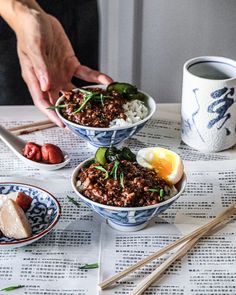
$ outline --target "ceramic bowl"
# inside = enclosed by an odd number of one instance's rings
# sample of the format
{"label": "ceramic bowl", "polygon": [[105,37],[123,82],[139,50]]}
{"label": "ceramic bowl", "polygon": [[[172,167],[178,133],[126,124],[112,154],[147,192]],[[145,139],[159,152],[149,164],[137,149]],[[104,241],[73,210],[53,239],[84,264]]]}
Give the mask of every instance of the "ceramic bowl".
{"label": "ceramic bowl", "polygon": [[165,201],[158,204],[148,206],[140,207],[119,207],[104,205],[93,201],[82,195],[78,190],[76,186],[76,178],[81,168],[92,160],[94,158],[90,158],[78,165],[75,169],[72,175],[71,181],[73,188],[75,192],[82,200],[85,204],[98,214],[106,219],[109,225],[118,230],[125,231],[136,231],[144,228],[153,217],[158,215],[166,210],[180,197],[184,190],[187,182],[185,173],[182,178],[175,186],[179,192],[176,195]]}
{"label": "ceramic bowl", "polygon": [[[147,117],[142,120],[138,122],[125,127],[120,127],[100,128],[90,127],[77,124],[70,121],[63,117],[59,109],[56,109],[57,114],[63,122],[74,134],[78,135],[91,144],[96,147],[108,146],[113,145],[117,145],[124,141],[125,139],[129,138],[141,130],[151,117],[152,117],[156,110],[156,103],[154,99],[149,95],[147,93],[143,92],[146,96],[145,104],[148,108],[149,113]],[[57,100],[56,105],[60,105],[64,98],[64,96],[62,96]],[[94,85],[88,87],[93,87],[93,88],[97,87],[106,88],[102,85]],[[72,90],[76,91],[77,89]]]}
{"label": "ceramic bowl", "polygon": [[18,247],[25,246],[34,242],[41,238],[47,234],[51,231],[58,221],[60,217],[61,211],[60,205],[56,198],[46,191],[42,189],[32,185],[20,183],[0,182],[0,194],[7,194],[11,192],[23,192],[31,197],[33,200],[31,204],[31,207],[27,210],[26,215],[32,228],[33,235],[29,238],[17,240],[12,238],[8,238],[0,235],[0,249],[5,249]]}

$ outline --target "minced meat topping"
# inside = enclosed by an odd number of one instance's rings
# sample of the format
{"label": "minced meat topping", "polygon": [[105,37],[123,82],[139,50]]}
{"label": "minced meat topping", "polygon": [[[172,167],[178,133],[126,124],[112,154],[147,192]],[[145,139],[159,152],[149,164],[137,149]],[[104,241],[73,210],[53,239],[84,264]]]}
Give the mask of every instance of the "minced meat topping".
{"label": "minced meat topping", "polygon": [[92,200],[92,201],[111,206],[128,207],[136,207],[152,205],[162,202],[176,193],[176,189],[164,180],[158,177],[156,171],[141,166],[136,162],[131,162],[124,160],[119,162],[115,161],[116,162],[106,163],[103,167],[98,163],[93,163],[87,167],[82,168],[77,177],[77,186],[81,194]]}
{"label": "minced meat topping", "polygon": [[[122,107],[126,100],[116,91],[108,92],[100,88],[87,88],[77,92],[69,91],[64,93],[64,101],[61,103],[65,105],[65,107],[61,109],[61,113],[67,120],[83,125],[93,127],[109,127],[110,122],[118,118],[126,120],[126,116]],[[89,92],[97,95],[89,96]]]}

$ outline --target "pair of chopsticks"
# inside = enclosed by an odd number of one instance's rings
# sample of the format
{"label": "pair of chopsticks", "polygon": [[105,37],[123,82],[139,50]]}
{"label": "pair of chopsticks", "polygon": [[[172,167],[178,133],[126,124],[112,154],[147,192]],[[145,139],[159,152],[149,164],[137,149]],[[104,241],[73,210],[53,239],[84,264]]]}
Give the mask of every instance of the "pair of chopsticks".
{"label": "pair of chopsticks", "polygon": [[163,248],[122,271],[100,283],[99,285],[102,290],[105,289],[127,275],[144,266],[160,256],[182,244],[184,244],[163,263],[156,268],[153,272],[140,282],[137,286],[129,295],[140,295],[153,283],[163,274],[165,270],[177,260],[185,256],[186,253],[192,249],[199,239],[207,233],[214,233],[220,229],[228,222],[228,218],[236,213],[236,209],[233,203],[232,205],[227,208],[221,212],[218,216],[213,219],[195,230]]}
{"label": "pair of chopsticks", "polygon": [[16,135],[20,135],[27,134],[33,132],[50,128],[57,126],[56,124],[48,120],[43,120],[45,121],[40,121],[33,123],[23,125],[7,129],[10,131],[14,134]]}

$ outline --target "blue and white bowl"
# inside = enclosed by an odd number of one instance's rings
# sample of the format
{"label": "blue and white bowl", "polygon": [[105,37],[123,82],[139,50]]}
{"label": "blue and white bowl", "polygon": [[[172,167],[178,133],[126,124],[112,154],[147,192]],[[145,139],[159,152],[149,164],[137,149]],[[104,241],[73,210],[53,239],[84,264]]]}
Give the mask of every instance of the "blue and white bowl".
{"label": "blue and white bowl", "polygon": [[90,158],[77,166],[73,172],[71,181],[73,188],[75,192],[82,200],[85,204],[98,214],[106,219],[109,225],[118,230],[125,231],[135,231],[140,230],[145,227],[152,218],[163,212],[171,206],[180,196],[183,192],[185,188],[186,184],[186,175],[184,174],[182,178],[175,186],[179,192],[176,195],[165,201],[158,204],[148,206],[140,207],[119,207],[104,205],[93,201],[86,197],[81,194],[76,186],[76,179],[81,168],[92,160],[94,158]]}
{"label": "blue and white bowl", "polygon": [[0,182],[0,194],[7,194],[13,192],[23,192],[28,195],[33,199],[30,208],[27,210],[26,215],[32,228],[33,235],[29,238],[17,240],[12,238],[8,238],[0,235],[0,249],[6,249],[18,247],[25,246],[41,238],[50,232],[57,223],[60,217],[61,213],[61,208],[59,203],[55,197],[48,192],[42,189],[32,185],[19,183]]}
{"label": "blue and white bowl", "polygon": [[[147,106],[149,112],[147,117],[140,121],[128,126],[118,127],[100,128],[85,126],[70,121],[63,117],[59,109],[56,109],[57,114],[63,122],[74,134],[78,135],[91,144],[96,147],[101,147],[113,145],[118,145],[126,139],[132,137],[135,133],[139,132],[153,115],[156,110],[156,103],[154,99],[146,93],[142,92],[146,95],[145,105]],[[64,98],[63,94],[56,102],[56,106],[61,104]],[[106,86],[102,85],[94,85],[88,87],[92,88],[99,87],[105,89]],[[75,92],[78,89],[74,89]]]}

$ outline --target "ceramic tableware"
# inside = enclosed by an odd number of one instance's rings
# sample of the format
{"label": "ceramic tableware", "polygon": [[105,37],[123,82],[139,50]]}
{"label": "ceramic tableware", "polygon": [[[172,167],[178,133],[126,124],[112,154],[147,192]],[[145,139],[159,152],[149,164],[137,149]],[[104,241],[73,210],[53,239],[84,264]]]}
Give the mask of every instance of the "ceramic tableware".
{"label": "ceramic tableware", "polygon": [[36,162],[29,159],[28,159],[22,155],[22,151],[26,143],[25,141],[18,137],[13,134],[0,125],[0,138],[11,150],[15,155],[27,165],[37,169],[45,170],[50,171],[59,169],[63,167],[69,163],[70,159],[68,154],[63,151],[64,156],[64,160],[62,163],[56,164],[49,164],[41,162]]}
{"label": "ceramic tableware", "polygon": [[236,144],[236,88],[236,61],[227,58],[214,56],[203,56],[189,60],[184,64],[183,75],[182,103],[181,107],[182,125],[182,140],[191,147],[200,151],[207,152],[218,152],[229,148]]}
{"label": "ceramic tableware", "polygon": [[8,238],[0,235],[0,249],[7,249],[25,246],[34,242],[41,238],[50,232],[54,227],[57,223],[60,217],[61,212],[61,208],[59,202],[55,197],[45,190],[35,186],[27,184],[22,183],[8,182],[0,182],[0,194],[8,194],[14,192],[23,192],[28,195],[33,199],[30,208],[27,210],[26,215],[28,219],[31,226],[33,235],[29,238],[17,240],[12,238]]}
{"label": "ceramic tableware", "polygon": [[[123,127],[119,126],[115,127],[103,128],[98,128],[80,125],[76,123],[70,121],[63,117],[60,111],[60,109],[56,109],[57,114],[66,126],[76,135],[81,137],[93,146],[98,147],[114,145],[117,145],[121,143],[126,139],[132,137],[136,133],[140,131],[150,119],[156,111],[156,103],[154,99],[148,94],[143,92],[146,96],[145,104],[148,108],[149,113],[147,117],[140,121],[131,125]],[[60,105],[64,98],[63,94],[56,102],[56,106]],[[105,89],[105,85],[96,85],[88,87],[92,88],[99,87]],[[72,90],[76,91],[77,89]]]}
{"label": "ceramic tableware", "polygon": [[148,225],[149,221],[154,217],[158,215],[166,210],[180,197],[184,190],[187,182],[185,173],[181,180],[175,185],[178,191],[176,195],[158,204],[148,206],[140,207],[118,207],[105,205],[95,202],[84,196],[80,193],[76,186],[76,178],[78,174],[80,169],[85,165],[92,162],[90,161],[94,158],[90,158],[77,166],[74,171],[72,175],[71,182],[74,190],[77,195],[81,198],[84,203],[94,211],[107,220],[110,226],[118,230],[125,231],[136,231],[141,229]]}

